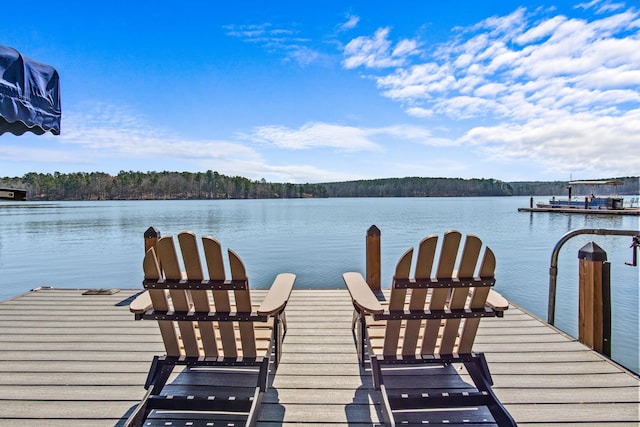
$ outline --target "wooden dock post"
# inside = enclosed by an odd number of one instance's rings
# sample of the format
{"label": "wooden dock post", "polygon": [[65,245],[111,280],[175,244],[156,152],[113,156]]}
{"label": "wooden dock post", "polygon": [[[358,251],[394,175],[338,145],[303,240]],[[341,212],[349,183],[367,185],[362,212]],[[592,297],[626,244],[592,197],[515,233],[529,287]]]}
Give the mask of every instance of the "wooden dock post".
{"label": "wooden dock post", "polygon": [[377,226],[373,225],[367,230],[366,245],[366,280],[369,286],[373,290],[381,290],[381,248],[380,243],[381,237],[381,233]]}
{"label": "wooden dock post", "polygon": [[161,237],[161,235],[160,231],[153,227],[149,227],[144,233],[145,253],[152,247],[156,248],[155,247],[159,238]]}
{"label": "wooden dock post", "polygon": [[578,256],[579,260],[579,319],[578,323],[579,341],[592,349],[608,356],[611,356],[611,317],[610,294],[610,264],[607,260],[607,255],[605,251],[592,241],[579,250]]}

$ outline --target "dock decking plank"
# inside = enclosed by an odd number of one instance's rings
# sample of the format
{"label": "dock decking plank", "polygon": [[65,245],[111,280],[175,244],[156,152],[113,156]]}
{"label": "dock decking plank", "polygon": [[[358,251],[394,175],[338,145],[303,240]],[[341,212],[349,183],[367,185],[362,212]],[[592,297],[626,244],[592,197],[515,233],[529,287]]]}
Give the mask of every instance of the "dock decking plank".
{"label": "dock decking plank", "polygon": [[[162,352],[162,342],[155,322],[135,322],[127,307],[128,300],[140,290],[123,290],[113,295],[82,296],[82,290],[42,289],[0,303],[0,426],[118,426],[144,393],[143,384],[153,355]],[[584,427],[591,425],[638,425],[640,397],[638,379],[577,342],[513,306],[502,319],[486,319],[481,322],[475,349],[486,353],[498,396],[521,425],[556,425],[580,423]],[[346,290],[294,290],[287,308],[288,332],[284,343],[282,363],[263,401],[259,427],[304,424],[309,427],[331,424],[338,426],[363,426],[380,425],[379,394],[372,388],[369,370],[359,366],[350,327],[352,307]],[[460,383],[469,379],[443,370],[428,385],[451,384],[453,378]],[[254,302],[264,297],[267,291],[257,290]],[[398,378],[415,387],[415,378]],[[184,380],[176,373],[176,389]],[[164,425],[160,420],[151,425]]]}

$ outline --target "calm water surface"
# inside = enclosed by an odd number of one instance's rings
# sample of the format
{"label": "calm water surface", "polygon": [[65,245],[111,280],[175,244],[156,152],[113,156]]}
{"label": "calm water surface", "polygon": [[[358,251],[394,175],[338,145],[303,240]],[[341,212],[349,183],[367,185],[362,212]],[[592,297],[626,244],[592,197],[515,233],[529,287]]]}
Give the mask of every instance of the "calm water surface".
{"label": "calm water surface", "polygon": [[[367,229],[374,223],[382,232],[382,267],[383,285],[389,286],[395,264],[402,253],[428,235],[452,229],[477,235],[494,250],[497,258],[497,290],[512,301],[546,320],[550,256],[556,242],[569,230],[583,228],[639,229],[639,217],[595,216],[516,212],[518,207],[529,206],[529,197],[490,198],[383,198],[263,200],[177,201],[110,201],[96,202],[0,203],[0,300],[18,295],[40,286],[83,288],[141,288],[141,263],[143,252],[143,233],[150,226],[156,227],[165,235],[187,230],[214,236],[224,245],[232,248],[244,259],[253,287],[268,287],[276,273],[285,271],[297,274],[296,288],[343,288],[341,274],[346,271],[365,271],[365,239]],[[592,239],[605,250],[612,265],[613,335],[613,358],[635,371],[639,371],[638,334],[639,268],[626,266],[623,262],[631,260],[630,237],[581,236],[573,239],[562,248],[559,265],[556,325],[573,336],[577,335],[577,304],[578,250]]]}

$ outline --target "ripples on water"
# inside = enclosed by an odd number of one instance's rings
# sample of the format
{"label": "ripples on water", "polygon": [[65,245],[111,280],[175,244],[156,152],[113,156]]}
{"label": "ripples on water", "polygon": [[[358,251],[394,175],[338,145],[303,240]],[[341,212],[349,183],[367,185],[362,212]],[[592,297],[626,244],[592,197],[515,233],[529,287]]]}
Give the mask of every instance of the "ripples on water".
{"label": "ripples on water", "polygon": [[[182,230],[211,235],[236,251],[245,262],[253,287],[268,287],[276,273],[287,271],[297,274],[296,288],[343,288],[341,274],[345,271],[365,271],[365,239],[367,230],[373,223],[381,229],[383,286],[388,287],[398,258],[408,247],[417,245],[423,237],[453,229],[477,235],[495,251],[497,259],[497,289],[513,302],[546,320],[550,256],[555,243],[569,230],[580,228],[638,229],[638,217],[596,216],[517,212],[517,207],[528,206],[529,197],[504,197],[500,198],[395,198],[191,201],[121,201],[0,204],[0,300],[15,296],[39,286],[86,288],[141,288],[141,262],[143,250],[143,232],[152,224],[164,234],[176,234]],[[579,236],[569,241],[562,249],[559,264],[556,325],[575,336],[577,332],[577,254],[580,247],[592,240],[605,249],[612,264],[613,334],[614,357],[638,372],[638,269],[623,264],[631,258],[630,237]]]}

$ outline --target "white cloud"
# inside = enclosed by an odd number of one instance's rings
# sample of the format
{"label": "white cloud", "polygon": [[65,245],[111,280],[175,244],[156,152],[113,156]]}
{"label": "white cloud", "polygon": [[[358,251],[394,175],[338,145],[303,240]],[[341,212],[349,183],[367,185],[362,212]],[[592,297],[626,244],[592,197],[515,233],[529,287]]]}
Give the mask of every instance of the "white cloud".
{"label": "white cloud", "polygon": [[410,116],[425,118],[432,117],[434,114],[433,110],[428,109],[419,107],[410,107],[405,110]]}
{"label": "white cloud", "polygon": [[338,153],[385,152],[385,145],[403,143],[437,146],[455,145],[455,141],[433,136],[429,130],[421,126],[405,125],[360,128],[353,126],[319,122],[309,122],[297,128],[282,126],[266,126],[255,128],[251,134],[239,134],[227,140],[188,139],[162,128],[151,126],[148,118],[131,109],[104,104],[85,105],[82,111],[65,111],[65,132],[53,139],[58,147],[54,149],[35,149],[31,147],[25,151],[12,151],[11,146],[0,155],[2,161],[21,157],[24,161],[54,164],[56,168],[65,163],[70,170],[79,165],[114,164],[114,169],[105,172],[114,173],[121,169],[176,170],[182,168],[203,170],[212,169],[224,174],[245,176],[252,179],[267,178],[272,181],[293,182],[315,182],[361,178],[362,175],[350,170],[338,171],[319,166],[314,160],[315,154],[305,154],[301,152],[315,149],[322,150],[322,158],[326,158],[327,148]]}
{"label": "white cloud", "polygon": [[[365,128],[316,122],[305,124],[296,130],[283,126],[268,126],[256,128],[252,134],[244,137],[256,142],[263,143],[290,150],[297,150],[323,148],[331,148],[337,151],[347,152],[368,151],[382,151],[384,142],[408,142],[434,146],[455,145],[456,142],[443,138],[434,137],[430,130],[420,126],[408,125],[398,125],[375,128]],[[428,114],[424,112],[415,111],[415,115]]]}
{"label": "white cloud", "polygon": [[[467,28],[456,28],[450,41],[421,52],[421,56],[404,56],[401,61],[393,57],[389,29],[381,28],[373,36],[355,38],[345,49],[344,67],[370,69],[368,77],[374,79],[382,95],[401,103],[408,115],[434,121],[438,115],[457,123],[464,135],[456,140],[503,158],[534,158],[552,170],[558,165],[587,169],[595,174],[625,175],[636,174],[640,158],[640,130],[629,122],[637,119],[640,108],[640,12],[633,8],[621,9],[619,3],[595,1],[578,7],[598,11],[591,18],[563,16],[543,9],[532,11],[521,8],[506,16],[494,16]],[[474,125],[480,119],[485,126]]]}
{"label": "white cloud", "polygon": [[508,87],[502,83],[486,83],[476,88],[474,92],[476,96],[481,97],[495,97],[502,92],[507,91]]}
{"label": "white cloud", "polygon": [[[226,175],[238,175],[253,179],[265,178],[273,182],[313,182],[330,181],[334,179],[357,179],[357,175],[346,172],[338,172],[299,162],[292,164],[283,159],[284,164],[278,164],[280,157],[270,161],[246,136],[229,140],[203,140],[186,139],[167,130],[151,126],[147,118],[131,109],[104,104],[85,105],[81,112],[68,110],[64,114],[64,132],[59,136],[50,138],[55,148],[40,148],[24,144],[24,136],[20,146],[5,145],[0,155],[0,161],[50,164],[56,170],[93,168],[97,165],[115,164],[111,170],[100,165],[100,169],[109,173],[115,173],[119,170],[133,168],[140,171],[140,164],[144,170],[179,170],[184,167],[188,170],[215,170]],[[323,138],[327,138],[335,148],[342,150],[379,150],[378,146],[366,137],[367,133],[376,133],[351,127],[315,123],[294,131],[275,127],[260,128],[251,139],[274,138],[273,143],[280,148],[291,149],[287,142],[299,137],[310,147],[322,145]],[[39,136],[38,141],[45,141],[49,135]],[[357,138],[354,146],[352,138]]]}
{"label": "white cloud", "polygon": [[294,61],[304,67],[324,57],[320,52],[311,47],[312,40],[306,37],[299,36],[299,31],[287,28],[275,27],[270,22],[257,25],[227,25],[223,27],[226,31],[227,36],[241,39],[245,42],[258,44],[270,53],[282,55],[286,61]]}
{"label": "white cloud", "polygon": [[603,0],[592,0],[592,1],[585,3],[580,3],[575,6],[575,8],[588,9],[592,8],[595,5],[601,2]]}
{"label": "white cloud", "polygon": [[91,163],[91,159],[88,159],[76,150],[64,150],[44,148],[35,147],[31,145],[26,145],[22,143],[16,146],[3,144],[0,154],[0,161],[15,163],[21,162],[30,163],[43,162],[59,164],[73,163],[87,164]]}
{"label": "white cloud", "polygon": [[414,40],[410,40],[404,39],[397,43],[397,45],[395,46],[391,55],[394,57],[401,57],[417,53],[418,49],[418,43]]}
{"label": "white cloud", "polygon": [[626,5],[623,3],[604,3],[597,11],[598,13],[602,13],[611,12],[623,9]]}
{"label": "white cloud", "polygon": [[552,35],[559,26],[566,22],[567,18],[563,16],[555,16],[546,20],[545,20],[536,26],[529,29],[515,39],[518,44],[524,45],[535,42]]}
{"label": "white cloud", "polygon": [[403,140],[411,140],[420,142],[429,140],[431,137],[431,132],[428,130],[422,127],[407,125],[397,125],[393,126],[390,126],[368,130],[368,132],[374,135],[378,134],[391,136]]}
{"label": "white cloud", "polygon": [[323,56],[320,53],[306,46],[294,45],[287,47],[287,49],[289,52],[288,57],[304,67],[316,62]]}
{"label": "white cloud", "polygon": [[525,15],[526,11],[525,7],[520,7],[507,16],[499,17],[491,17],[481,22],[475,26],[475,29],[483,29],[488,30],[490,35],[496,36],[502,36],[500,35],[521,31],[526,24],[526,19]]}
{"label": "white cloud", "polygon": [[367,132],[355,127],[334,125],[323,123],[308,123],[297,129],[292,129],[282,126],[267,126],[256,128],[251,137],[254,141],[272,144],[278,147],[283,148],[297,150],[324,147],[329,147],[344,151],[375,150],[379,148],[376,144],[369,139]]}
{"label": "white cloud", "polygon": [[249,147],[236,142],[208,140],[190,140],[171,133],[164,129],[159,129],[149,125],[146,118],[129,109],[103,104],[91,105],[81,112],[65,112],[64,119],[65,129],[58,138],[65,144],[72,144],[89,151],[93,157],[121,157],[147,159],[173,158],[186,160],[242,158],[254,161],[260,159],[259,154]]}
{"label": "white cloud", "polygon": [[338,171],[320,168],[310,165],[297,165],[274,166],[258,167],[254,171],[255,176],[270,176],[273,182],[310,183],[327,182],[362,179],[361,175],[356,174],[343,171]]}
{"label": "white cloud", "polygon": [[460,142],[477,146],[495,158],[519,160],[526,159],[546,165],[548,171],[556,172],[581,170],[594,176],[606,176],[637,175],[637,166],[640,161],[640,154],[637,148],[640,144],[640,109],[636,109],[619,116],[601,116],[586,112],[578,114],[557,113],[553,116],[530,121],[524,124],[511,124],[505,123],[494,126],[472,128],[462,137]]}
{"label": "white cloud", "polygon": [[618,3],[606,0],[592,0],[591,2],[585,3],[581,3],[575,6],[576,9],[586,9],[584,10],[592,9],[597,7],[596,13],[602,13],[611,12],[623,9],[625,7],[624,3]]}
{"label": "white cloud", "polygon": [[369,68],[384,68],[400,66],[406,63],[407,57],[418,53],[418,43],[413,40],[404,39],[399,41],[394,47],[388,37],[390,32],[390,28],[379,28],[373,36],[369,37],[365,36],[358,37],[352,40],[345,46],[344,51],[345,58],[342,64],[348,69],[356,68],[362,66]]}
{"label": "white cloud", "polygon": [[356,27],[360,20],[361,19],[357,16],[353,15],[347,15],[347,21],[340,25],[340,30],[345,31],[352,29]]}

